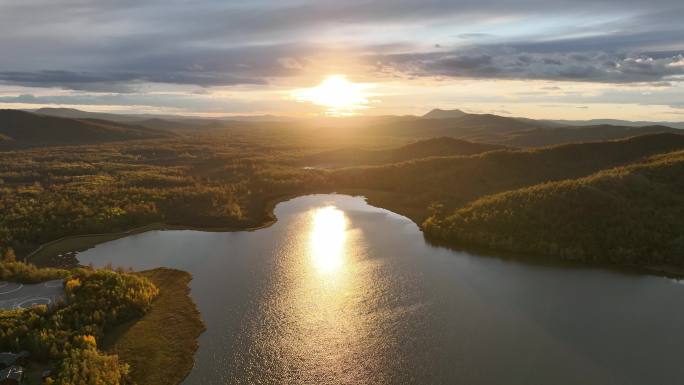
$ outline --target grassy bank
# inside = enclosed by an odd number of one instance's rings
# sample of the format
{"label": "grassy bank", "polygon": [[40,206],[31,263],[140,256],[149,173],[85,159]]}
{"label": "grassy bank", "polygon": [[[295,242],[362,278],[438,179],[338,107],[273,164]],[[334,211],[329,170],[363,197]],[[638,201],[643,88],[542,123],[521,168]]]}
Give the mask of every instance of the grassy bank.
{"label": "grassy bank", "polygon": [[153,302],[151,310],[139,320],[122,326],[112,331],[103,342],[103,347],[107,352],[118,355],[120,359],[130,365],[132,378],[138,385],[176,385],[184,379],[193,367],[194,354],[198,347],[197,338],[204,329],[199,313],[190,297],[188,285],[192,277],[189,273],[177,270],[161,268],[138,273],[153,282],[161,290],[158,298]]}
{"label": "grassy bank", "polygon": [[[77,261],[73,255],[67,255],[76,252],[83,251],[102,243],[122,238],[127,236],[154,230],[165,228],[162,224],[154,223],[126,231],[109,233],[77,235],[64,237],[42,245],[26,256],[26,261],[39,266],[44,266],[70,268],[77,266]],[[57,258],[58,255],[63,255],[63,258]]]}

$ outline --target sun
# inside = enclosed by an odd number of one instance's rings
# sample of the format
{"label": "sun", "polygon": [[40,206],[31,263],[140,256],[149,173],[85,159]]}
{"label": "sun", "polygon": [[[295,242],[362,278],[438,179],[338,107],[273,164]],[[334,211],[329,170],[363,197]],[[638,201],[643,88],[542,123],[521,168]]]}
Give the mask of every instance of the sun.
{"label": "sun", "polygon": [[326,115],[335,116],[344,116],[355,115],[361,110],[369,108],[369,99],[370,95],[367,91],[369,84],[355,83],[348,80],[346,75],[328,75],[324,81],[315,87],[296,90],[292,93],[295,100],[302,102],[309,102],[321,106],[326,107]]}

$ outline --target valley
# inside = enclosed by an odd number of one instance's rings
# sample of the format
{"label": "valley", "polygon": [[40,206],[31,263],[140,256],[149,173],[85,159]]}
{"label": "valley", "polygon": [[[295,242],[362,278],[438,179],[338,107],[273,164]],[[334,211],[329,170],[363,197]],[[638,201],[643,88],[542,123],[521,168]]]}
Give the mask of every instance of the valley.
{"label": "valley", "polygon": [[[12,129],[2,133],[14,136],[0,154],[0,247],[6,261],[15,259],[66,270],[27,268],[6,270],[2,279],[17,282],[37,282],[71,274],[80,266],[132,268],[162,292],[141,312],[98,332],[97,361],[116,353],[122,361],[118,370],[104,374],[151,384],[198,384],[238,372],[228,382],[271,381],[307,381],[316,373],[341,378],[352,362],[342,356],[327,375],[313,361],[291,373],[287,358],[240,350],[253,348],[261,337],[276,342],[273,329],[255,329],[241,322],[261,317],[292,317],[297,325],[304,321],[287,307],[267,314],[249,304],[292,299],[259,298],[246,294],[254,291],[266,293],[282,279],[312,279],[311,284],[322,284],[310,268],[375,276],[364,265],[393,252],[409,264],[419,253],[424,259],[424,274],[451,259],[442,269],[468,274],[458,263],[468,260],[497,265],[515,277],[515,269],[564,277],[577,268],[587,280],[597,270],[610,282],[612,274],[652,274],[678,277],[684,266],[680,235],[683,228],[681,170],[684,136],[672,127],[560,127],[509,118],[440,111],[421,117],[341,118],[313,121],[205,121],[188,125],[184,120],[102,121],[83,116],[59,117],[23,112],[19,115],[41,141],[24,140]],[[387,361],[374,361],[351,377],[362,384],[369,378],[428,378],[443,365],[426,346],[425,356],[404,367],[394,367]],[[325,213],[340,213],[321,222],[342,232],[320,241],[342,247],[336,260],[316,260],[316,217]],[[431,288],[414,276],[406,283],[423,287],[418,291],[386,282],[401,308],[435,300]],[[331,320],[313,318],[309,341],[333,339],[358,347],[360,356],[370,347],[324,332]],[[285,254],[292,272],[267,269],[279,254],[278,242],[300,245]],[[396,319],[421,345],[426,341],[411,323],[437,322],[406,315]],[[233,312],[218,314],[213,310],[216,291],[229,294],[225,304]],[[224,288],[212,273],[220,265],[234,271]],[[375,240],[367,226],[380,225],[386,216],[394,222]],[[261,367],[254,373],[270,373],[267,380],[251,373],[260,358],[250,354],[262,354],[272,368]],[[294,297],[313,301],[310,306],[327,306],[287,285]],[[528,332],[527,338],[546,344],[525,322],[516,324]],[[272,349],[309,349],[283,340]],[[352,291],[365,285],[347,279],[339,282]],[[431,314],[453,320],[451,313],[431,307]],[[212,345],[211,339],[229,338],[231,342],[223,347]],[[473,383],[495,382],[495,377],[470,377]],[[58,360],[68,353],[52,353],[40,359]],[[591,369],[573,363],[574,376]],[[385,338],[399,338],[390,330],[377,330]],[[574,360],[557,350],[555,360]],[[168,366],[178,368],[173,377],[163,373]],[[215,360],[216,356],[240,356],[231,361]],[[422,358],[431,372],[417,370]],[[254,236],[267,248],[251,246]],[[453,339],[444,348],[455,354]],[[561,292],[556,293],[557,304],[565,303]],[[401,249],[402,237],[414,240]],[[65,137],[56,138],[47,133],[60,131]],[[65,124],[75,127],[73,132],[60,129]],[[486,315],[473,307],[473,317]],[[420,293],[426,297],[400,300]],[[593,379],[608,378],[593,371]],[[653,277],[658,288],[665,282]],[[467,374],[452,371],[459,379]],[[447,333],[433,325],[433,332]]]}

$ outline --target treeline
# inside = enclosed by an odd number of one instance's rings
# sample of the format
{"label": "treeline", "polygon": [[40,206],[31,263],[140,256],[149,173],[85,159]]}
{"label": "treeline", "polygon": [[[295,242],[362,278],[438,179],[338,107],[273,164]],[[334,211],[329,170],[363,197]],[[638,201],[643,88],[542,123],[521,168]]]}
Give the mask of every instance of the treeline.
{"label": "treeline", "polygon": [[6,249],[0,265],[0,281],[7,281],[23,283],[35,283],[58,279],[63,279],[69,276],[69,271],[61,269],[49,268],[39,268],[32,264],[18,263],[15,260],[13,253],[11,249]]}
{"label": "treeline", "polygon": [[465,246],[482,246],[492,249],[557,258],[596,262],[646,266],[669,265],[684,266],[684,151],[652,157],[648,162],[606,170],[584,178],[547,183],[482,198],[452,212],[445,212],[437,207],[433,215],[423,224],[426,234],[433,239]]}
{"label": "treeline", "polygon": [[[97,349],[97,341],[112,327],[141,316],[149,309],[153,300],[158,294],[158,289],[146,279],[136,275],[106,270],[95,270],[80,268],[61,272],[68,277],[65,282],[66,301],[51,308],[40,306],[27,309],[0,312],[0,350],[18,351],[25,350],[31,352],[32,357],[39,360],[49,360],[55,364],[56,369],[47,383],[64,385],[81,384],[129,384],[128,365],[118,360],[117,356],[103,353]],[[16,262],[3,264],[0,271],[24,271],[33,269]]]}

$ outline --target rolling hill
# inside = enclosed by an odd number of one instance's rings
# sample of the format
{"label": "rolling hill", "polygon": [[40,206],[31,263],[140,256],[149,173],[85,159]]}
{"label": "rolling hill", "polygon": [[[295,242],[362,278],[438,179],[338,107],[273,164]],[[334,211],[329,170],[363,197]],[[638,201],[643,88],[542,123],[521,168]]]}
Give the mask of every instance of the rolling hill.
{"label": "rolling hill", "polygon": [[628,164],[657,154],[684,149],[684,135],[670,134],[653,134],[615,141],[561,145],[553,147],[525,150],[506,150],[492,151],[477,155],[431,158],[387,165],[336,170],[330,176],[334,186],[351,189],[370,190],[370,201],[409,216],[420,223],[426,218],[428,206],[433,202],[443,202],[447,209],[455,209],[483,196],[542,183],[586,176],[604,169]]}
{"label": "rolling hill", "polygon": [[95,143],[128,140],[166,137],[172,134],[165,131],[95,119],[76,119],[45,116],[17,110],[0,110],[0,134],[9,139],[0,142],[0,145],[7,147],[26,147],[60,145]]}
{"label": "rolling hill", "polygon": [[422,116],[422,118],[427,119],[434,119],[455,118],[460,118],[468,114],[458,109],[451,110],[433,109],[427,113]]}
{"label": "rolling hill", "polygon": [[244,128],[246,124],[250,129],[277,128],[295,132],[304,127],[313,128],[313,135],[328,138],[337,136],[345,137],[391,136],[416,140],[443,137],[449,137],[474,142],[502,145],[512,147],[533,147],[603,140],[611,140],[652,133],[669,132],[678,132],[675,123],[659,124],[617,120],[565,121],[538,120],[489,114],[470,114],[458,109],[450,110],[434,109],[421,116],[380,116],[310,119],[300,119],[272,116],[258,116],[199,118],[186,116],[142,114],[134,115],[92,112],[66,108],[42,108],[30,111],[41,115],[84,120],[95,119],[181,133],[191,130],[215,130]]}
{"label": "rolling hill", "polygon": [[481,198],[449,214],[435,214],[424,223],[426,234],[435,239],[461,245],[478,246],[518,253],[533,254],[545,257],[652,267],[665,266],[684,266],[684,160],[684,150],[668,154],[655,156],[645,162],[603,171],[587,177],[542,184]]}
{"label": "rolling hill", "polygon": [[556,124],[562,126],[591,126],[602,125],[625,126],[639,127],[648,126],[664,126],[681,129],[684,129],[684,122],[647,121],[632,121],[616,119],[592,119],[590,120],[543,120],[544,123]]}
{"label": "rolling hill", "polygon": [[191,129],[206,128],[216,124],[216,120],[183,116],[146,114],[123,114],[92,112],[68,108],[41,108],[27,112],[35,113],[40,115],[75,119],[98,120],[105,120],[111,122],[127,124],[162,130],[180,131]]}
{"label": "rolling hill", "polygon": [[480,143],[475,143],[448,137],[440,137],[416,142],[397,148],[382,150],[371,150],[356,148],[345,148],[326,151],[298,159],[298,163],[315,166],[321,168],[333,168],[363,165],[372,165],[392,163],[435,156],[471,155],[506,148],[502,146]]}
{"label": "rolling hill", "polygon": [[517,147],[539,147],[562,144],[621,139],[640,135],[658,133],[681,133],[679,129],[662,124],[644,123],[614,120],[599,124],[583,125],[578,122],[574,124],[563,124],[563,121],[548,121],[508,117],[489,114],[469,114],[459,110],[446,110],[434,109],[420,118],[393,122],[376,127],[387,134],[421,137],[430,137],[447,136],[471,141]]}
{"label": "rolling hill", "polygon": [[624,126],[600,125],[598,126],[554,127],[540,128],[529,130],[510,133],[500,140],[495,140],[495,142],[503,145],[519,147],[540,147],[560,144],[586,142],[621,139],[640,135],[660,133],[684,133],[684,130],[663,126],[646,126],[642,127],[634,126]]}
{"label": "rolling hill", "polygon": [[515,132],[539,128],[542,125],[532,122],[524,122],[517,119],[488,114],[466,114],[460,117],[452,118],[429,118],[397,119],[377,122],[364,127],[361,133],[391,136],[401,136],[417,138],[430,138],[447,136],[469,141],[475,141],[489,143],[503,142],[507,134]]}

